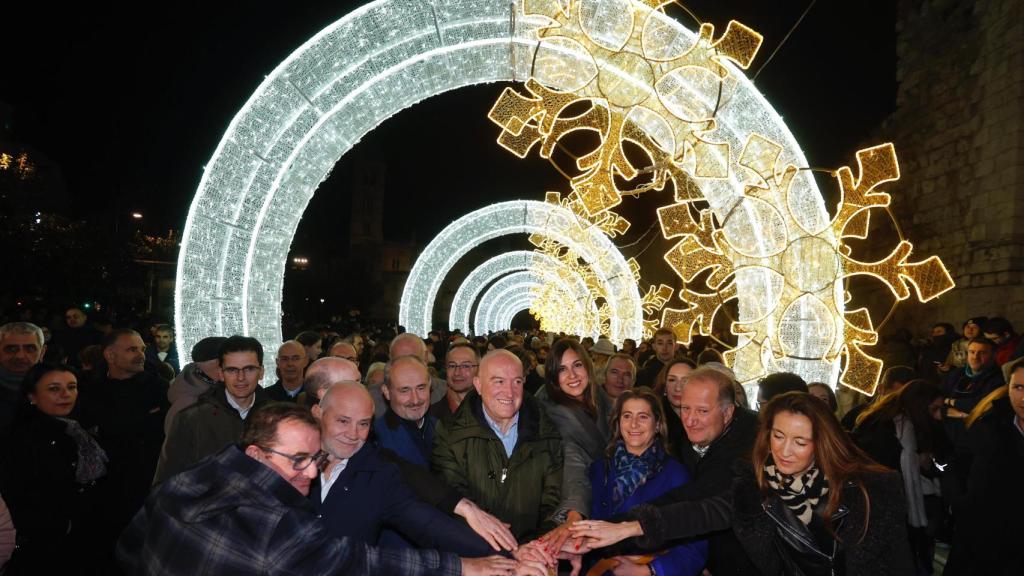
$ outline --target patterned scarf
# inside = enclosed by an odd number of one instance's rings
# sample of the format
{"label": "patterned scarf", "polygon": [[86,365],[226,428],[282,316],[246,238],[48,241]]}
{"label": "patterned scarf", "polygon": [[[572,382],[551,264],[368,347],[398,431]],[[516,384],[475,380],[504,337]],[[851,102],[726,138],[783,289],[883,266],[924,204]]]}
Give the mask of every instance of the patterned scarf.
{"label": "patterned scarf", "polygon": [[829,490],[827,480],[823,473],[813,464],[806,472],[798,476],[783,474],[776,469],[773,458],[770,454],[764,468],[766,480],[770,486],[801,521],[804,525],[809,525],[813,516],[813,512],[822,498],[826,498]]}
{"label": "patterned scarf", "polygon": [[665,451],[657,440],[640,456],[633,455],[626,448],[623,439],[619,438],[612,460],[612,466],[615,476],[612,497],[613,509],[617,510],[634,492],[650,478],[656,475],[662,470],[665,460]]}
{"label": "patterned scarf", "polygon": [[105,464],[108,460],[106,453],[93,437],[87,432],[82,427],[78,422],[72,419],[58,417],[57,419],[66,424],[66,433],[75,443],[77,448],[78,460],[76,468],[76,481],[80,484],[87,484],[104,476],[107,472]]}

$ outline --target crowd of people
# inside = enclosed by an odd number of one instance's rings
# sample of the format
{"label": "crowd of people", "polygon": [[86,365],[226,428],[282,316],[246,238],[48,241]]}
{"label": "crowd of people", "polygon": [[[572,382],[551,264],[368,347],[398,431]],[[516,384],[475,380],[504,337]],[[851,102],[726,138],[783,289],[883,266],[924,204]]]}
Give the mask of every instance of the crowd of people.
{"label": "crowd of people", "polygon": [[440,331],[421,336],[386,327],[317,328],[296,333],[276,349],[276,375],[265,374],[264,344],[242,335],[210,335],[179,359],[171,326],[154,323],[142,331],[91,324],[84,310],[69,308],[63,326],[40,326],[20,319],[0,328],[0,574],[520,574],[709,575],[932,574],[940,546],[946,574],[1017,574],[1024,565],[1024,505],[1017,492],[1024,483],[1024,341],[1004,318],[971,318],[957,331],[945,322],[900,365],[890,359],[872,396],[779,371],[741,385],[712,340],[688,350],[664,327],[639,344],[529,330],[475,336]]}

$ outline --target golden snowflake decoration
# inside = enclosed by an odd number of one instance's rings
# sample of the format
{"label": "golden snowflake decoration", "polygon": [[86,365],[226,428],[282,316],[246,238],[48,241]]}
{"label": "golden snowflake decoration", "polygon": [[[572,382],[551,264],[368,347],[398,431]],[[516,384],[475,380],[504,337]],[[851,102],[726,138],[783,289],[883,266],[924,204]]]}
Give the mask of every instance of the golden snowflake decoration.
{"label": "golden snowflake decoration", "polygon": [[[650,315],[662,309],[661,324],[672,328],[681,342],[689,343],[695,333],[710,336],[714,319],[726,301],[739,299],[740,316],[730,324],[739,344],[724,356],[745,383],[773,370],[787,369],[789,361],[818,361],[831,367],[842,361],[841,383],[866,394],[873,394],[882,366],[862,349],[877,342],[877,334],[867,309],[844,310],[849,299],[844,280],[855,275],[868,275],[885,282],[898,302],[913,295],[925,302],[953,288],[953,281],[937,256],[911,262],[912,245],[903,238],[887,258],[873,263],[854,259],[847,238],[867,238],[871,211],[888,213],[890,197],[878,187],[900,178],[893,145],[885,144],[857,152],[857,172],[845,166],[834,172],[843,195],[835,217],[827,222],[794,186],[801,169],[783,159],[784,146],[755,130],[748,131],[737,155],[733,148],[735,127],[719,125],[721,115],[742,78],[739,70],[750,66],[763,39],[757,33],[733,20],[718,39],[708,23],[692,38],[663,13],[664,0],[523,0],[523,17],[544,18],[524,94],[506,88],[487,116],[503,129],[497,143],[523,158],[539,143],[539,156],[549,159],[564,135],[581,130],[596,132],[601,145],[575,162],[580,175],[570,176],[571,193],[555,200],[572,209],[578,216],[614,237],[627,231],[630,223],[612,211],[628,195],[662,190],[671,180],[675,197],[656,211],[665,239],[679,239],[664,258],[683,282],[678,294],[684,308],[663,308],[673,294],[670,286],[651,287],[644,298],[644,312]],[[625,154],[624,142],[635,143],[647,158],[637,166]],[[640,186],[629,183],[643,173],[649,176]],[[737,185],[740,193],[722,194],[721,189]],[[742,110],[732,118],[733,123],[744,121]],[[645,333],[657,323],[645,320]]]}

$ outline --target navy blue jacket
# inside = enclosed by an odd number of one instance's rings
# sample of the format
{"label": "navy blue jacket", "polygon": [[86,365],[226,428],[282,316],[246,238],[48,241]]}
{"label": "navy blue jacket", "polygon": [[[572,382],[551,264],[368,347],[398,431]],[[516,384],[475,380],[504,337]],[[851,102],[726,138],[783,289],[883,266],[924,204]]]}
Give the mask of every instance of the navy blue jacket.
{"label": "navy blue jacket", "polygon": [[321,502],[321,493],[319,476],[312,484],[308,498],[318,510],[331,535],[337,538],[351,537],[372,545],[376,544],[385,525],[396,528],[422,548],[435,548],[467,557],[479,557],[494,554],[493,549],[464,523],[417,499],[403,479],[396,465],[381,458],[376,446],[367,442],[350,460],[331,488],[325,501]]}
{"label": "navy blue jacket", "polygon": [[[690,476],[683,465],[672,457],[668,457],[661,471],[639,487],[618,507],[613,507],[614,470],[609,470],[607,458],[594,461],[590,469],[590,477],[592,492],[591,517],[596,520],[605,520],[658,497],[672,489],[690,482]],[[708,545],[706,540],[687,540],[687,542],[673,545],[651,563],[657,575],[677,575],[682,576],[700,574],[705,565],[708,555]]]}
{"label": "navy blue jacket", "polygon": [[428,413],[425,417],[423,427],[417,431],[411,423],[403,421],[389,406],[384,414],[374,420],[373,429],[379,447],[389,449],[406,461],[424,468],[429,468],[436,426],[438,419]]}

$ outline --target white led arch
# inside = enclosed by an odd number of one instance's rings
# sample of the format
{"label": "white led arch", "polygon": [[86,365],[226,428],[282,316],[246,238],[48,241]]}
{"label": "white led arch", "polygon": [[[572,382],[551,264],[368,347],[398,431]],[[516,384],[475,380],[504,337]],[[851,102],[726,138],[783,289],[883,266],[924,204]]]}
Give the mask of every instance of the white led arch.
{"label": "white led arch", "polygon": [[[541,288],[550,281],[549,277],[532,270],[524,270],[506,275],[495,282],[484,291],[480,298],[474,324],[476,334],[483,335],[498,330],[508,329],[499,320],[501,309],[511,301],[520,302],[532,302],[534,290]],[[571,295],[559,290],[561,300],[571,306]]]}
{"label": "white led arch", "polygon": [[510,327],[515,315],[522,311],[530,309],[530,302],[527,298],[522,300],[514,300],[509,302],[500,310],[496,314],[497,322],[499,326]]}
{"label": "white led arch", "polygon": [[480,298],[474,323],[475,333],[481,335],[508,328],[502,323],[500,313],[503,307],[511,300],[526,302],[527,308],[534,300],[536,291],[546,286],[552,286],[557,298],[563,307],[571,311],[570,316],[582,317],[585,312],[584,303],[578,300],[565,283],[555,276],[535,270],[523,270],[503,276],[487,288]]}
{"label": "white led arch", "polygon": [[[264,80],[232,120],[207,165],[186,219],[179,256],[175,293],[175,317],[179,355],[184,356],[198,340],[211,335],[247,334],[260,340],[267,351],[281,343],[281,301],[285,266],[294,232],[313,193],[339,159],[368,132],[394,114],[426,98],[472,84],[522,80],[529,76],[538,44],[537,28],[546,23],[543,18],[524,17],[519,3],[502,0],[380,0],[361,7],[325,28],[283,60]],[[738,84],[727,107],[717,115],[721,136],[733,144],[755,130],[783,146],[781,161],[807,166],[803,153],[784,123],[747,79],[736,74]],[[799,173],[787,201],[807,207],[809,230],[829,219],[818,190],[807,173]],[[722,217],[742,194],[735,182],[725,181],[705,189],[710,204]],[[641,334],[642,318],[638,296],[634,316],[618,319],[613,341]],[[742,293],[749,291],[753,299],[765,290],[758,279],[744,281],[742,270],[736,273],[741,295],[739,310],[741,319],[751,315]],[[663,25],[684,41],[692,41],[693,33],[665,16]],[[411,331],[428,331],[431,310],[414,312],[428,321],[402,321]],[[552,87],[570,89],[573,77],[551,74],[543,80]],[[562,47],[561,56],[588,66],[587,56]],[[806,376],[819,373],[794,362],[788,367]],[[266,354],[266,374],[274,374],[274,354]],[[760,224],[751,216],[754,242],[760,242]],[[425,289],[420,298],[434,295]]]}
{"label": "white led arch", "polygon": [[[449,329],[458,329],[466,333],[470,332],[473,306],[485,288],[491,283],[506,274],[522,270],[527,270],[543,266],[550,269],[561,269],[566,271],[566,275],[572,283],[571,291],[577,301],[587,308],[595,321],[589,324],[595,326],[598,313],[596,305],[590,298],[590,292],[584,279],[577,273],[568,270],[563,263],[552,257],[542,253],[524,250],[507,252],[489,259],[473,270],[461,283],[453,299],[449,319]],[[574,333],[582,335],[589,335],[582,331]]]}
{"label": "white led arch", "polygon": [[489,306],[485,314],[477,318],[476,322],[481,334],[485,334],[508,329],[509,325],[501,321],[502,309],[510,305],[519,309],[529,306],[531,290],[539,285],[523,285],[511,288],[504,293],[495,295],[495,299],[488,302]]}
{"label": "white led arch", "polygon": [[626,338],[639,338],[643,332],[641,298],[636,281],[628,264],[612,241],[597,227],[586,227],[568,208],[544,202],[525,200],[518,200],[493,204],[465,215],[442,230],[421,253],[411,271],[404,287],[398,321],[411,332],[427,334],[431,329],[434,302],[444,278],[462,256],[486,241],[512,234],[535,234],[554,239],[573,250],[593,268],[606,293],[613,298],[609,338],[614,342],[620,342]]}

